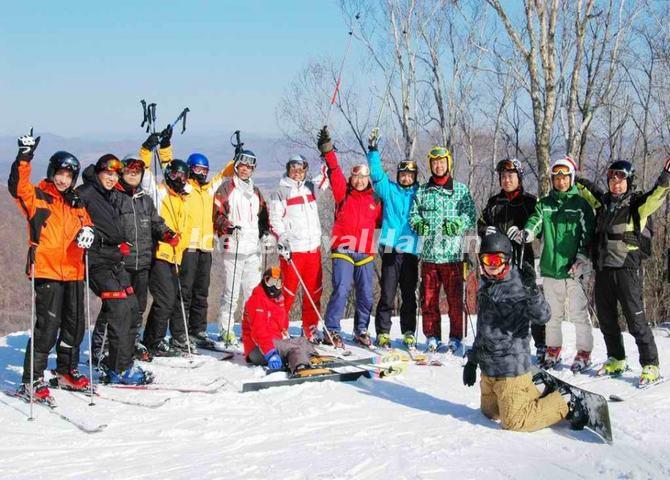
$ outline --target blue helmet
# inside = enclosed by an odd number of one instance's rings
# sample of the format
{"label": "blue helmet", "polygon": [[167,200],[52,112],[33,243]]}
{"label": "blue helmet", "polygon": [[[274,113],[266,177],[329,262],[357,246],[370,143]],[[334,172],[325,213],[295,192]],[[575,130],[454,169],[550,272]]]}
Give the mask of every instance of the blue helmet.
{"label": "blue helmet", "polygon": [[200,153],[192,153],[187,160],[187,164],[190,169],[192,169],[195,167],[204,167],[209,169],[209,162],[206,156]]}

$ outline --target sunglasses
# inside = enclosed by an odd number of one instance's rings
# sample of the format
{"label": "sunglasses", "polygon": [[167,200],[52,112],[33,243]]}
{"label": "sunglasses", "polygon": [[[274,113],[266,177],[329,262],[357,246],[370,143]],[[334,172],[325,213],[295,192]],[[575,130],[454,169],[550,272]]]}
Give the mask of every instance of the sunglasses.
{"label": "sunglasses", "polygon": [[353,167],[351,172],[352,176],[368,176],[370,175],[370,171],[368,166],[366,165],[360,164],[362,165],[357,165]]}
{"label": "sunglasses", "polygon": [[563,165],[558,165],[554,167],[553,167],[551,172],[552,176],[557,175],[563,175],[567,176],[570,175],[570,170],[567,166]]}
{"label": "sunglasses", "polygon": [[446,158],[449,156],[449,152],[446,148],[440,147],[436,147],[429,151],[428,158],[431,160]]}
{"label": "sunglasses", "polygon": [[622,181],[628,178],[629,174],[625,171],[621,170],[608,170],[607,175],[607,179],[609,180],[614,179],[618,181]]}
{"label": "sunglasses", "polygon": [[413,173],[417,171],[417,167],[416,162],[412,161],[403,161],[399,163],[398,170],[400,172],[411,172]]}
{"label": "sunglasses", "polygon": [[505,264],[507,260],[505,254],[498,252],[494,253],[488,253],[480,254],[479,258],[482,264],[488,267],[499,267]]}

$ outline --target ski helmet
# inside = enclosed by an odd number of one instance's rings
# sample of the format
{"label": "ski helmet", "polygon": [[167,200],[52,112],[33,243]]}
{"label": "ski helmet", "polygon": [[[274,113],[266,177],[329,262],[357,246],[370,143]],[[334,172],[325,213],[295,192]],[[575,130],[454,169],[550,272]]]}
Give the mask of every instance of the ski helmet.
{"label": "ski helmet", "polygon": [[75,186],[81,168],[80,163],[76,157],[68,152],[64,151],[57,151],[50,157],[47,172],[47,179],[52,182],[56,173],[60,170],[65,169],[71,171],[73,176],[71,185]]}
{"label": "ski helmet", "polygon": [[453,168],[453,161],[452,156],[449,150],[444,147],[436,146],[432,148],[428,154],[428,159],[429,169],[433,175],[432,160],[443,158],[446,158],[447,162],[447,173],[444,175],[451,175]]}
{"label": "ski helmet", "polygon": [[506,171],[511,172],[516,172],[520,183],[521,184],[523,177],[523,168],[520,161],[514,157],[510,159],[504,159],[498,162],[496,166],[496,171],[499,175],[499,179],[502,173]]}
{"label": "ski helmet", "polygon": [[633,188],[635,177],[635,169],[633,165],[629,162],[624,160],[619,160],[612,163],[609,167],[607,173],[608,181],[612,176],[618,179],[627,179],[627,184],[628,190],[632,190]]}
{"label": "ski helmet", "polygon": [[174,159],[164,168],[164,176],[166,184],[173,190],[178,193],[183,193],[189,173],[188,165],[183,161],[178,159]]}
{"label": "ski helmet", "polygon": [[124,166],[122,162],[113,154],[105,154],[98,159],[95,165],[94,169],[96,173],[99,173],[105,171],[121,173]]}
{"label": "ski helmet", "polygon": [[513,253],[511,242],[507,236],[500,232],[496,232],[483,237],[480,247],[479,256],[480,263],[485,266],[495,267],[496,268],[504,264],[504,268],[496,275],[491,275],[487,273],[486,269],[482,268],[483,274],[487,277],[495,280],[499,280],[505,277],[511,268],[511,261]]}
{"label": "ski helmet", "polygon": [[[207,176],[209,168],[209,162],[206,156],[200,153],[192,153],[187,160],[187,164],[189,168],[189,176],[197,181],[201,185],[206,183]],[[198,167],[207,169],[207,172],[197,174],[193,171]]]}
{"label": "ski helmet", "polygon": [[398,163],[397,168],[397,173],[396,180],[399,184],[399,179],[400,173],[407,172],[414,174],[414,180],[412,185],[416,184],[418,175],[418,170],[416,162],[409,160],[405,160]]}
{"label": "ski helmet", "polygon": [[551,166],[551,173],[552,177],[556,175],[570,175],[570,186],[574,185],[575,179],[576,165],[570,156],[565,157],[554,161]]}
{"label": "ski helmet", "polygon": [[269,268],[264,272],[262,280],[262,286],[266,294],[271,298],[277,298],[281,295],[282,291],[283,281],[280,267],[275,266],[270,268]]}
{"label": "ski helmet", "polygon": [[286,164],[286,175],[288,176],[290,170],[292,166],[301,166],[305,172],[308,170],[309,166],[308,162],[304,156],[299,154],[296,154],[291,156]]}
{"label": "ski helmet", "polygon": [[506,235],[498,231],[495,232],[487,235],[485,235],[482,239],[479,252],[480,254],[485,253],[502,253],[510,257],[512,256],[513,251],[511,242]]}

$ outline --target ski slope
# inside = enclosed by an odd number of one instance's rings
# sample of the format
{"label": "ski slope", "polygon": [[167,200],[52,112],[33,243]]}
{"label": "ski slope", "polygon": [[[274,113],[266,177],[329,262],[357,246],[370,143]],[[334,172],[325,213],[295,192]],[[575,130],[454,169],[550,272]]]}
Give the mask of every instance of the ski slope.
{"label": "ski slope", "polygon": [[[622,403],[609,403],[615,442],[609,446],[589,431],[573,432],[565,424],[529,434],[506,432],[479,412],[479,387],[465,388],[461,381],[461,358],[447,356],[443,367],[411,366],[404,375],[382,380],[364,378],[352,383],[322,382],[241,394],[241,382],[264,377],[259,367],[246,367],[241,360],[221,362],[213,354],[195,359],[203,365],[195,369],[168,367],[168,363],[186,366],[188,359],[160,359],[146,367],[155,373],[157,383],[199,387],[224,376],[226,384],[215,393],[179,393],[171,391],[123,391],[101,387],[100,393],[123,400],[153,403],[169,398],[164,405],[154,408],[127,405],[99,398],[92,407],[87,398],[66,392],[53,391],[60,410],[92,424],[107,424],[102,433],[86,434],[37,405],[35,422],[27,422],[28,405],[0,394],[0,477],[16,479],[57,478],[187,479],[242,478],[320,479],[443,478],[502,478],[525,479],[550,478],[670,478],[667,453],[670,424],[670,381]],[[19,333],[0,338],[0,379],[4,387],[15,387],[19,381],[27,334]],[[596,380],[586,374],[574,378],[567,368],[558,374],[577,383],[592,382],[587,388],[602,394],[635,392],[634,382],[640,369],[633,340],[626,334],[626,349],[632,356],[633,372],[621,379]],[[657,337],[663,372],[670,375],[670,338],[660,332]],[[564,324],[566,359],[574,356],[574,328]],[[601,333],[595,330],[596,346],[593,359],[603,362],[605,355]],[[355,355],[368,353],[354,348]],[[346,333],[352,326],[344,321]]]}

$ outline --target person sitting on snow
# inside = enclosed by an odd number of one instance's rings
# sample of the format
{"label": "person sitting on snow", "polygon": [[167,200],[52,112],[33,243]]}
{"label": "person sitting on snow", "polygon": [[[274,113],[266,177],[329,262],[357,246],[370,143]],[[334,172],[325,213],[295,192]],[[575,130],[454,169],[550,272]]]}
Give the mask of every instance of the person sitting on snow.
{"label": "person sitting on snow", "polygon": [[526,432],[535,431],[554,424],[564,419],[570,419],[574,428],[583,427],[586,415],[581,404],[576,398],[567,403],[558,390],[542,396],[532,381],[529,344],[530,340],[530,324],[546,324],[550,318],[550,309],[542,294],[535,285],[524,286],[517,268],[512,264],[513,252],[511,242],[504,233],[496,232],[483,237],[479,253],[481,280],[478,295],[477,333],[472,349],[468,351],[468,360],[463,373],[463,382],[467,387],[475,384],[477,367],[481,368],[481,412],[492,420],[500,420],[503,429]]}
{"label": "person sitting on snow", "polygon": [[247,362],[256,365],[263,365],[273,370],[280,369],[287,365],[290,372],[294,373],[299,370],[310,366],[309,356],[317,354],[313,346],[305,337],[289,338],[288,333],[288,315],[284,307],[284,298],[282,294],[283,281],[280,267],[271,267],[265,271],[260,282],[254,289],[251,295],[245,304],[242,323],[242,333],[245,358]]}

